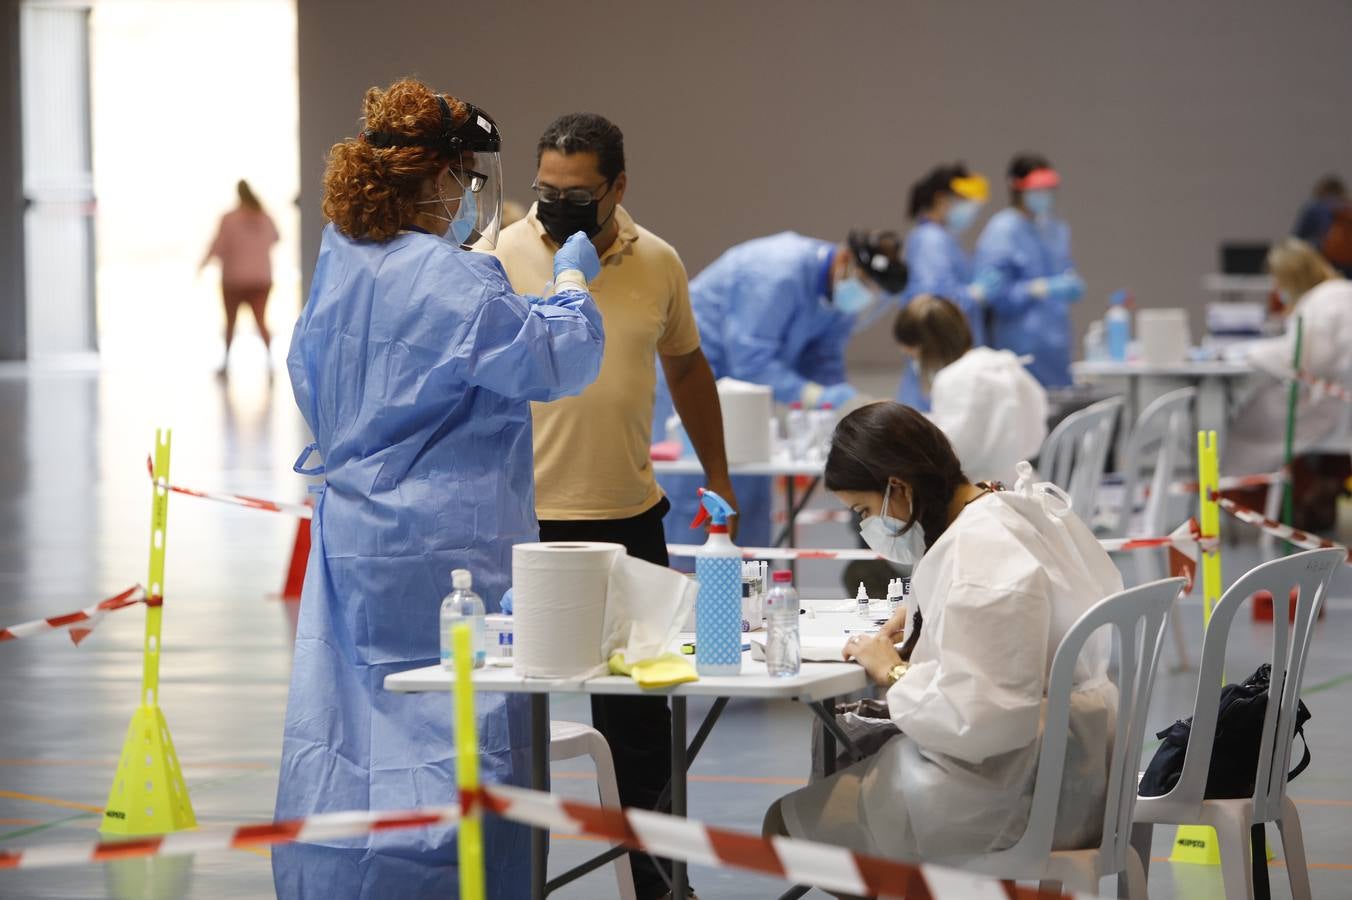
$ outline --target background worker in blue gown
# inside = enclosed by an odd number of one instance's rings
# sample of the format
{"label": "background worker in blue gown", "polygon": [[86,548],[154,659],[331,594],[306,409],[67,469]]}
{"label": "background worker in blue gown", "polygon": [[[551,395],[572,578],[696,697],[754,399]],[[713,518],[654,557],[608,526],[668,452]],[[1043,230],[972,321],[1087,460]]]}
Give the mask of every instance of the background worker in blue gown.
{"label": "background worker in blue gown", "polygon": [[[905,239],[904,258],[909,270],[909,280],[902,301],[903,308],[914,296],[929,295],[950,299],[967,317],[974,347],[985,344],[985,287],[974,281],[971,259],[959,242],[958,237],[974,223],[989,195],[989,184],[983,176],[971,174],[962,162],[937,166],[911,187],[907,214],[916,223]],[[903,369],[897,400],[921,411],[929,411],[930,401],[914,364],[908,361]]]}
{"label": "background worker in blue gown", "polygon": [[1029,370],[1045,388],[1070,386],[1071,338],[1070,305],[1080,300],[1085,288],[1071,258],[1069,230],[1065,222],[1055,216],[1054,205],[1061,178],[1044,157],[1026,152],[1013,158],[1007,171],[1011,205],[992,216],[977,242],[975,256],[976,280],[986,287],[989,312],[987,342],[994,348],[1034,357]]}
{"label": "background worker in blue gown", "polygon": [[[747,241],[728,250],[689,282],[691,298],[704,352],[716,378],[728,377],[771,387],[776,403],[800,403],[808,409],[828,404],[838,411],[858,393],[846,378],[845,349],[859,318],[882,304],[893,306],[908,282],[898,234],[890,231],[852,231],[843,245],[788,232]],[[739,545],[764,546],[770,541],[771,478],[745,476],[732,478],[740,507]],[[660,481],[674,508],[664,521],[669,543],[690,543],[690,524],[698,510],[698,478],[691,476],[663,476]],[[661,441],[673,405],[664,382],[660,380],[653,436]]]}
{"label": "background worker in blue gown", "polygon": [[[463,248],[496,239],[501,202],[498,128],[486,113],[410,79],[365,95],[365,132],[332,147],[325,176],[323,209],[328,218],[309,298],[295,329],[288,361],[296,401],[315,438],[325,480],[314,515],[287,708],[276,815],[285,820],[335,810],[400,809],[446,803],[456,796],[451,712],[444,694],[400,695],[383,689],[385,675],[437,662],[439,609],[454,567],[469,569],[490,613],[509,583],[512,545],[536,540],[530,402],[576,394],[596,377],[604,351],[601,318],[585,284],[600,269],[595,250],[583,234],[575,235],[555,255],[555,294],[545,299],[516,295],[496,259]],[[454,828],[427,828],[276,848],[272,858],[276,891],[281,898],[438,898],[456,896],[458,876]],[[530,738],[524,698],[478,695],[479,737],[485,781],[523,784],[528,770]],[[503,900],[525,896],[530,879],[528,830],[491,817],[484,825],[489,895]]]}

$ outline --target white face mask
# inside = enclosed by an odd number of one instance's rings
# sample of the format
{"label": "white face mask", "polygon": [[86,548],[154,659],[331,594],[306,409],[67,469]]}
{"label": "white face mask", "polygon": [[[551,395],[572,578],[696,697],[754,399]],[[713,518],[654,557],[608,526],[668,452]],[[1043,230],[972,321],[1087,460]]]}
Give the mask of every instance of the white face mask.
{"label": "white face mask", "polygon": [[884,492],[882,515],[866,517],[861,523],[860,530],[861,536],[870,549],[884,558],[901,565],[915,565],[926,551],[923,526],[917,521],[907,530],[904,522],[887,514],[890,498],[890,482]]}

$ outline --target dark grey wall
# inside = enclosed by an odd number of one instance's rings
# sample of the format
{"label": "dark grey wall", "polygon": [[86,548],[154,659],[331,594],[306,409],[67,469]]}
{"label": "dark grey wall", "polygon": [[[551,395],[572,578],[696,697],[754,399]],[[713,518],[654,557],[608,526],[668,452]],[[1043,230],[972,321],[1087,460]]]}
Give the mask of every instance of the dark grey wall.
{"label": "dark grey wall", "polygon": [[24,278],[22,149],[19,42],[19,0],[0,0],[0,360],[20,360],[26,357],[26,324]]}
{"label": "dark grey wall", "polygon": [[[936,161],[961,157],[999,184],[1009,155],[1026,147],[1047,153],[1065,176],[1060,207],[1072,225],[1077,260],[1091,291],[1076,313],[1079,327],[1100,315],[1111,290],[1129,285],[1143,305],[1203,306],[1200,277],[1216,267],[1216,245],[1221,238],[1268,238],[1286,231],[1316,176],[1333,169],[1352,176],[1352,4],[1345,2],[1182,4],[1177,2],[990,4],[877,0],[832,4],[815,1],[526,3],[515,0],[472,6],[402,0],[298,0],[304,268],[311,267],[321,226],[317,200],[324,155],[332,141],[355,132],[363,89],[409,73],[487,108],[503,126],[509,197],[528,199],[535,138],[553,115],[582,108],[606,114],[625,130],[631,186],[626,204],[641,222],[673,242],[693,274],[734,242],[786,228],[835,238],[855,224],[903,226],[906,187]],[[859,339],[852,350],[855,360],[895,359],[882,333]]]}

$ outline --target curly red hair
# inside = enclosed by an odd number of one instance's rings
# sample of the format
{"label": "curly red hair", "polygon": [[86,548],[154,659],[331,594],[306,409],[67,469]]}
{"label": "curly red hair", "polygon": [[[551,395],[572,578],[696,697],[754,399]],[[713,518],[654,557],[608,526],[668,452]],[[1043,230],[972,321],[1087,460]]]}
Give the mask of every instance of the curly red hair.
{"label": "curly red hair", "polygon": [[[425,147],[376,147],[359,137],[342,140],[331,147],[324,177],[323,212],[347,237],[384,242],[395,235],[401,226],[413,220],[423,185],[450,161],[444,155]],[[366,130],[417,138],[433,139],[441,129],[441,112],[436,93],[417,79],[406,78],[396,81],[383,91],[376,87],[369,88],[362,102]],[[445,95],[456,123],[462,122],[469,114],[465,103]]]}

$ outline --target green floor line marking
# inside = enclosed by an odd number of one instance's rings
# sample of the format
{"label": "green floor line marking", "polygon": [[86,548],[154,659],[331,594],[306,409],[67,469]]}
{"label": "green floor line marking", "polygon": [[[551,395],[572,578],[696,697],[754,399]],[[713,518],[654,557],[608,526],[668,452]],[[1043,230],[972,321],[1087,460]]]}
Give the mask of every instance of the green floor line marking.
{"label": "green floor line marking", "polygon": [[42,832],[78,820],[88,818],[101,818],[101,813],[94,813],[82,812],[53,821],[13,831],[0,834],[0,842]]}
{"label": "green floor line marking", "polygon": [[1352,672],[1311,686],[1303,689],[1302,694],[1312,694],[1321,692],[1346,683],[1352,682]]}

